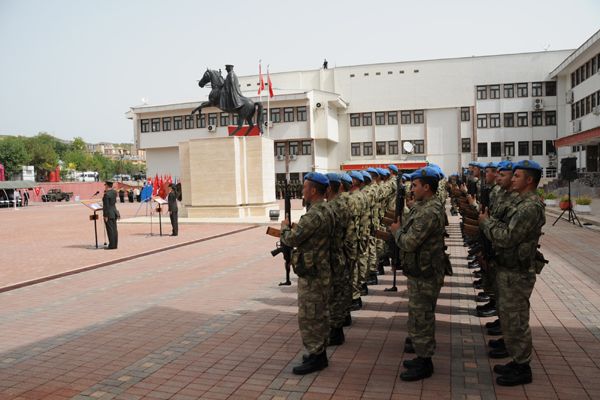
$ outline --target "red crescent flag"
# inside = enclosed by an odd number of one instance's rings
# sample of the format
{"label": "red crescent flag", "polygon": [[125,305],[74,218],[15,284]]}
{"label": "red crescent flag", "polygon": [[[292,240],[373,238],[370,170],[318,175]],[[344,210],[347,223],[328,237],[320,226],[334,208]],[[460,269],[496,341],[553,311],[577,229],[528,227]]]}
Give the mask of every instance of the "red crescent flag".
{"label": "red crescent flag", "polygon": [[269,96],[272,98],[274,95],[272,86],[272,82],[271,82],[269,70],[267,69],[268,86],[269,92]]}

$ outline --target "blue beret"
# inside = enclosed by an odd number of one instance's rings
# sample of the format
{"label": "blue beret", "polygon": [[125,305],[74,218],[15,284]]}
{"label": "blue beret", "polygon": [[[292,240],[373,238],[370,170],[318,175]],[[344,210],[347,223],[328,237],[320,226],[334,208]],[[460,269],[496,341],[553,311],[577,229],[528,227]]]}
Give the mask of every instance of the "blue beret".
{"label": "blue beret", "polygon": [[365,171],[361,171],[363,175],[364,178],[370,180],[368,181],[372,181],[372,178],[370,174],[368,173],[370,172]]}
{"label": "blue beret", "polygon": [[435,180],[439,180],[440,178],[439,172],[434,168],[429,166],[420,169],[411,174],[411,180],[422,178],[434,178]]}
{"label": "blue beret", "polygon": [[386,168],[382,168],[382,170],[384,174],[384,176],[388,176],[392,174],[391,173],[390,170]]}
{"label": "blue beret", "polygon": [[359,171],[351,171],[349,174],[351,178],[353,178],[361,182],[364,182],[364,178],[363,174]]}
{"label": "blue beret", "polygon": [[339,174],[337,173],[327,173],[326,176],[328,178],[329,182],[341,182],[341,178]]}
{"label": "blue beret", "polygon": [[349,174],[345,173],[343,173],[339,176],[341,176],[341,181],[344,182],[351,184],[352,184],[352,178]]}
{"label": "blue beret", "polygon": [[511,161],[503,160],[505,161],[500,161],[498,164],[498,171],[512,171],[513,167],[513,163]]}
{"label": "blue beret", "polygon": [[472,161],[467,164],[470,166],[477,166],[478,163],[474,161]]}
{"label": "blue beret", "polygon": [[388,165],[389,170],[393,171],[394,173],[398,173],[399,171],[397,166],[393,164],[389,164],[391,165]]}
{"label": "blue beret", "polygon": [[490,163],[486,164],[485,168],[492,168],[497,169],[498,167],[498,163],[494,162],[488,162]]}
{"label": "blue beret", "polygon": [[411,174],[407,173],[403,173],[402,175],[402,179],[405,180],[410,180],[411,178]]}
{"label": "blue beret", "polygon": [[366,171],[370,173],[374,173],[378,175],[379,175],[379,172],[374,168],[372,167],[368,167]]}
{"label": "blue beret", "polygon": [[513,164],[513,172],[517,169],[533,170],[542,172],[542,167],[536,162],[532,160],[523,160],[517,162]]}
{"label": "blue beret", "polygon": [[306,174],[305,179],[313,182],[321,184],[327,186],[329,185],[329,181],[327,177],[324,174],[316,172],[309,172],[311,173]]}
{"label": "blue beret", "polygon": [[376,168],[377,171],[380,176],[387,176],[389,175],[389,171],[387,169],[381,168]]}

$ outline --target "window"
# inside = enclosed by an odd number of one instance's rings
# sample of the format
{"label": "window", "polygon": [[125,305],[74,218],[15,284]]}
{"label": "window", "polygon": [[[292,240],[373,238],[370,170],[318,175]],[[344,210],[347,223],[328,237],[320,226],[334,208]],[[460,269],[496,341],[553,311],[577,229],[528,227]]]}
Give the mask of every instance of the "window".
{"label": "window", "polygon": [[554,81],[547,81],[549,82],[545,82],[545,96],[556,96],[556,82]]}
{"label": "window", "polygon": [[162,118],[163,131],[170,131],[171,129],[171,117],[166,117]]}
{"label": "window", "polygon": [[185,129],[193,129],[194,127],[194,122],[193,115],[186,115],[185,117],[185,121],[184,123]]}
{"label": "window", "polygon": [[548,126],[555,126],[556,124],[556,111],[546,111],[545,114],[545,125]]}
{"label": "window", "polygon": [[350,125],[353,126],[351,127],[360,126],[360,115],[357,113],[352,113],[354,114],[350,114]]}
{"label": "window", "polygon": [[301,106],[303,107],[297,107],[297,121],[307,121],[307,110],[306,106]]}
{"label": "window", "polygon": [[388,142],[388,146],[389,154],[392,155],[397,155],[398,153],[398,141],[390,141]]}
{"label": "window", "polygon": [[501,155],[501,143],[499,142],[492,142],[491,145],[491,156],[494,157],[500,157]]}
{"label": "window", "polygon": [[184,127],[182,127],[182,123],[183,117],[181,116],[177,116],[173,117],[173,126],[174,130],[180,130]]}
{"label": "window", "polygon": [[470,138],[463,138],[461,142],[462,142],[462,152],[465,153],[469,153],[471,150],[471,142]]}
{"label": "window", "polygon": [[310,141],[303,141],[302,144],[302,155],[311,155],[312,149],[312,142]]}
{"label": "window", "polygon": [[274,108],[270,110],[271,116],[271,122],[276,123],[282,122],[281,121],[281,116],[280,109],[278,108]]}
{"label": "window", "polygon": [[283,109],[284,116],[283,114],[284,120],[284,122],[294,122],[294,108],[292,107],[287,107]]}
{"label": "window", "polygon": [[367,156],[371,156],[373,154],[372,143],[370,142],[363,142],[363,155]]}
{"label": "window", "polygon": [[514,127],[514,113],[505,113],[504,116],[504,127]]}
{"label": "window", "polygon": [[217,114],[215,113],[209,113],[208,116],[208,125],[210,125],[214,127],[217,125]]}
{"label": "window", "polygon": [[557,175],[557,169],[554,167],[547,167],[546,170],[546,177],[549,178],[555,178]]}
{"label": "window", "polygon": [[281,156],[285,155],[285,142],[276,142],[275,145],[275,155],[277,156]]}
{"label": "window", "polygon": [[489,88],[490,99],[499,99],[500,97],[500,86],[498,85],[491,85]]}
{"label": "window", "polygon": [[290,141],[289,144],[289,154],[292,155],[298,155],[299,143],[298,141]]}
{"label": "window", "polygon": [[414,123],[416,124],[420,124],[424,123],[424,111],[422,110],[416,110],[418,111],[414,111]]}
{"label": "window", "polygon": [[514,156],[515,154],[515,147],[514,142],[505,142],[504,145],[504,152],[505,156]]}
{"label": "window", "polygon": [[227,113],[220,113],[220,126],[228,126],[229,124],[229,114]]}
{"label": "window", "polygon": [[514,84],[505,84],[503,85],[504,93],[504,98],[513,98],[514,96]]}
{"label": "window", "polygon": [[533,82],[532,85],[532,97],[539,97],[543,96],[543,82]]}
{"label": "window", "polygon": [[386,155],[386,142],[376,142],[376,154],[379,155]]}
{"label": "window", "polygon": [[351,155],[354,156],[360,156],[361,154],[360,147],[360,143],[351,143]]}
{"label": "window", "polygon": [[543,144],[541,140],[536,140],[538,141],[532,141],[532,156],[538,156],[543,154],[543,150],[542,148]]}
{"label": "window", "polygon": [[363,113],[362,116],[362,125],[365,126],[371,126],[372,124],[372,113]]}
{"label": "window", "polygon": [[529,142],[527,141],[519,141],[518,144],[518,155],[521,156],[529,156]]}
{"label": "window", "polygon": [[[551,155],[551,154],[555,155],[556,154],[556,150],[554,145],[554,141],[552,140],[546,140],[546,155]],[[541,147],[541,140],[540,143],[540,155],[542,154]]]}
{"label": "window", "polygon": [[410,111],[402,111],[401,114],[401,124],[411,124],[411,115]]}
{"label": "window", "polygon": [[542,126],[543,124],[543,120],[542,115],[544,114],[540,111],[535,111],[533,112],[532,113],[532,126]]}
{"label": "window", "polygon": [[517,86],[517,97],[528,97],[528,84],[526,83],[518,83]]}
{"label": "window", "polygon": [[483,100],[487,99],[487,86],[477,86],[477,100]]}
{"label": "window", "polygon": [[143,119],[141,120],[140,121],[140,128],[142,133],[149,132],[150,123],[149,119]]}
{"label": "window", "polygon": [[526,112],[519,112],[521,113],[517,113],[517,126],[520,127],[527,127],[528,125],[528,113]]}
{"label": "window", "polygon": [[461,121],[466,122],[466,121],[470,121],[470,108],[468,107],[462,107],[461,110]]}
{"label": "window", "polygon": [[239,119],[238,114],[231,114],[231,119],[230,124],[233,125],[238,125],[238,117]]}
{"label": "window", "polygon": [[490,128],[495,128],[500,127],[500,114],[490,114]]}
{"label": "window", "polygon": [[378,125],[385,125],[385,113],[383,112],[376,112],[375,115],[375,124]]}
{"label": "window", "polygon": [[415,140],[413,141],[414,149],[414,153],[417,154],[423,154],[425,153],[424,144],[424,140]]}
{"label": "window", "polygon": [[263,122],[268,121],[267,109],[265,107],[262,112],[262,120]]}
{"label": "window", "polygon": [[398,123],[398,115],[396,111],[391,111],[389,112],[388,113],[388,125],[397,125]]}
{"label": "window", "polygon": [[206,119],[205,114],[199,113],[196,116],[196,127],[199,128],[205,128],[206,126]]}
{"label": "window", "polygon": [[477,117],[477,128],[487,128],[487,114],[478,114]]}
{"label": "window", "polygon": [[160,131],[160,118],[154,118],[152,119],[151,120],[151,130],[152,132],[156,132]]}
{"label": "window", "polygon": [[488,147],[486,142],[482,143],[478,143],[478,157],[487,157],[488,155]]}

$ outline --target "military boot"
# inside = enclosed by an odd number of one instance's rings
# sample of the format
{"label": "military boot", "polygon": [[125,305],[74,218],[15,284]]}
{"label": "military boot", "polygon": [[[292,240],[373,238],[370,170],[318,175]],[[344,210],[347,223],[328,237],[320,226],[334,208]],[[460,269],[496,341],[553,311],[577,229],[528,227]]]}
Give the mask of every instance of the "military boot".
{"label": "military boot", "polygon": [[363,296],[367,296],[369,294],[368,287],[366,283],[363,283],[360,290],[360,295]]}
{"label": "military boot", "polygon": [[484,292],[483,291],[478,293],[475,299],[476,302],[486,302],[490,300],[490,296]]}
{"label": "military boot", "polygon": [[376,272],[370,274],[369,277],[366,282],[367,285],[377,285],[378,283],[377,273]]}
{"label": "military boot", "polygon": [[496,340],[492,339],[488,341],[488,346],[491,348],[495,349],[506,348],[506,346],[503,338],[501,338]]}
{"label": "military boot", "polygon": [[505,347],[503,348],[495,348],[491,350],[490,350],[488,354],[490,358],[495,359],[497,359],[509,357],[509,354]]}
{"label": "military boot", "polygon": [[405,341],[404,350],[405,353],[409,353],[411,354],[415,353],[415,350],[413,345],[412,340],[410,337],[406,337]]}
{"label": "military boot", "polygon": [[406,381],[415,381],[424,379],[430,377],[433,373],[434,368],[430,357],[425,358],[419,357],[414,360],[413,366],[400,374],[401,380]]}
{"label": "military boot", "polygon": [[361,309],[362,307],[362,300],[360,297],[357,299],[353,299],[350,308],[351,311],[356,311]]}
{"label": "military boot", "polygon": [[504,364],[498,364],[494,366],[493,371],[498,374],[503,375],[505,375],[511,373],[517,364],[516,362],[512,361],[508,363],[503,365]]}
{"label": "military boot", "polygon": [[500,336],[503,334],[502,331],[501,326],[497,326],[495,327],[490,328],[487,330],[487,334],[490,336]]}
{"label": "military boot", "polygon": [[312,354],[308,355],[301,365],[294,367],[292,371],[295,374],[299,375],[303,375],[324,369],[328,366],[328,361],[326,351],[321,352],[323,353],[317,354]]}
{"label": "military boot", "polygon": [[343,329],[342,327],[338,328],[333,328],[330,330],[329,339],[329,345],[332,346],[336,346],[341,345],[345,342],[345,338],[344,334]]}
{"label": "military boot", "polygon": [[350,312],[348,312],[344,320],[343,327],[347,327],[352,325],[352,318]]}
{"label": "military boot", "polygon": [[529,363],[525,363],[521,364],[515,363],[509,373],[499,376],[496,380],[497,384],[503,386],[514,386],[531,383],[532,381],[532,372]]}
{"label": "military boot", "polygon": [[486,328],[491,329],[489,328],[499,327],[500,325],[500,321],[501,320],[497,319],[491,322],[487,322],[485,325]]}
{"label": "military boot", "polygon": [[385,273],[384,266],[382,262],[380,262],[377,268],[377,275],[385,275]]}

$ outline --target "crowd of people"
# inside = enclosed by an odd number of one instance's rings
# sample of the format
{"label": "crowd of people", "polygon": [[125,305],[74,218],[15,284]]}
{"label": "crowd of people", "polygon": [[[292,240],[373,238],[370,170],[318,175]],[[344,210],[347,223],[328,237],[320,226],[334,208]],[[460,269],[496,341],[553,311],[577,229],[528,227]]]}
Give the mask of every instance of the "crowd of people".
{"label": "crowd of people", "polygon": [[407,278],[408,308],[407,333],[404,346],[405,353],[414,353],[416,357],[404,361],[405,370],[400,375],[401,380],[414,381],[430,377],[434,370],[432,359],[436,348],[435,333],[435,311],[438,297],[446,275],[453,273],[445,242],[447,225],[446,202],[450,194],[450,210],[453,215],[461,213],[463,238],[469,247],[469,268],[477,269],[474,285],[481,290],[476,300],[489,302],[476,308],[481,317],[499,316],[498,320],[487,324],[490,334],[504,335],[504,339],[490,340],[490,358],[511,357],[511,362],[494,366],[499,385],[517,385],[531,382],[531,332],[529,328],[529,300],[536,277],[545,263],[537,244],[545,221],[543,204],[535,192],[541,177],[541,167],[535,162],[526,160],[516,163],[485,164],[471,163],[468,169],[447,178],[438,166],[431,164],[410,174],[402,174],[395,165],[345,173],[308,173],[304,178],[302,195],[307,211],[295,225],[286,219],[281,224],[281,242],[292,249],[291,264],[298,278],[298,318],[301,337],[307,353],[292,372],[302,375],[328,367],[327,347],[345,343],[344,327],[352,324],[351,312],[362,309],[362,297],[368,295],[370,285],[376,285],[386,265],[398,266]]}

